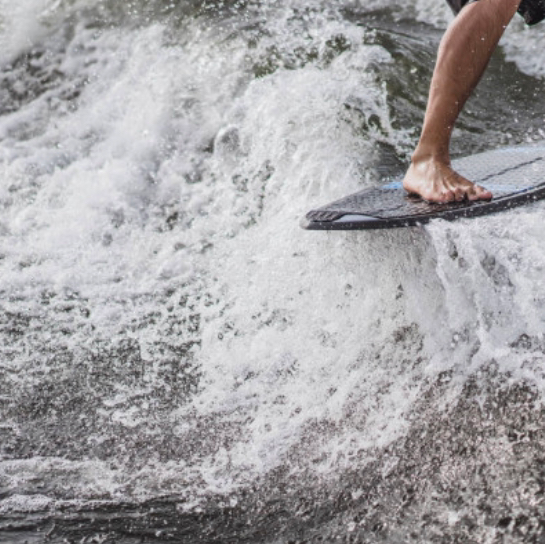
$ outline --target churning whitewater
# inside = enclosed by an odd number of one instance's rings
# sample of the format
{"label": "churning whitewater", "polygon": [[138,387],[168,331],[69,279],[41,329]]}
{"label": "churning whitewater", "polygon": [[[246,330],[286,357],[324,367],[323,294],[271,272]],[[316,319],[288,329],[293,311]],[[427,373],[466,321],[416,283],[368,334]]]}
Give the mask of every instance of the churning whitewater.
{"label": "churning whitewater", "polygon": [[[299,219],[309,209],[402,174],[417,140],[437,45],[452,14],[436,0],[311,0],[190,0],[117,2],[113,0],[0,0],[0,542],[201,542],[542,542],[545,527],[542,402],[545,391],[545,250],[543,202],[490,217],[383,232],[314,234],[299,229]],[[519,19],[512,24],[453,136],[455,156],[545,139],[543,27],[527,29]]]}

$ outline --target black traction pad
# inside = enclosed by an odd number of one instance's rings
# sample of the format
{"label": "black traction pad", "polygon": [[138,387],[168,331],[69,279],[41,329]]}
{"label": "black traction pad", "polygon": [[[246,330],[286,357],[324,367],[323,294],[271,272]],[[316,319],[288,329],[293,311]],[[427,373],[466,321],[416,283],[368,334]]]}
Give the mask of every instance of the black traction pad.
{"label": "black traction pad", "polygon": [[493,200],[471,202],[467,201],[442,204],[430,203],[406,193],[400,181],[393,181],[381,186],[364,190],[307,213],[301,222],[302,228],[314,230],[341,230],[390,228],[422,225],[433,219],[440,218],[448,220],[486,215],[545,198],[545,145],[504,148],[478,154],[453,161],[453,167],[461,174],[492,192]]}

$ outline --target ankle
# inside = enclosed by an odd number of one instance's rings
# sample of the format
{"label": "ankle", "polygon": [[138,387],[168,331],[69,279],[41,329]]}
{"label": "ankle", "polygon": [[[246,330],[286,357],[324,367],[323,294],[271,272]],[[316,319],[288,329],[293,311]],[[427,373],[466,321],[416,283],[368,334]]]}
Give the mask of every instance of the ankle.
{"label": "ankle", "polygon": [[431,150],[421,149],[417,148],[413,154],[411,158],[411,164],[415,166],[427,163],[438,163],[448,165],[450,165],[450,157],[448,151],[446,152],[439,150],[435,149]]}

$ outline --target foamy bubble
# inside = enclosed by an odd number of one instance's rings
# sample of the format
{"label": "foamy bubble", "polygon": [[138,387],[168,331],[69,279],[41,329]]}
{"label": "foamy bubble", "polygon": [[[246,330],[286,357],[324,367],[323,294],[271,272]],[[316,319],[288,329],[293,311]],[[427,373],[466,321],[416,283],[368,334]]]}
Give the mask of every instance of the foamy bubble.
{"label": "foamy bubble", "polygon": [[6,63],[24,51],[30,49],[46,35],[48,30],[45,24],[46,20],[54,15],[62,0],[27,0],[23,2],[14,2],[10,0],[0,0],[0,63]]}
{"label": "foamy bubble", "polygon": [[34,512],[41,512],[46,510],[53,504],[53,500],[51,498],[41,495],[34,495],[30,496],[22,495],[13,495],[1,501],[0,502],[0,513],[6,515],[15,512],[23,512],[27,513]]}

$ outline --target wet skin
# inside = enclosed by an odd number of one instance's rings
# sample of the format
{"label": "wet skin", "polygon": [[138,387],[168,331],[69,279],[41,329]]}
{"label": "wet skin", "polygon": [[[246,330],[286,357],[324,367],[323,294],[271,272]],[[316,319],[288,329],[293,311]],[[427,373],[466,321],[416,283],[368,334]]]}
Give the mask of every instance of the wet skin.
{"label": "wet skin", "polygon": [[491,192],[473,183],[454,171],[451,166],[449,151],[450,140],[455,121],[467,100],[478,83],[505,29],[516,12],[521,0],[482,0],[465,6],[451,24],[442,39],[432,80],[423,128],[420,138],[402,185],[409,193],[416,194],[431,202],[447,202],[465,200],[488,200],[492,198]]}

